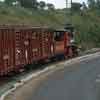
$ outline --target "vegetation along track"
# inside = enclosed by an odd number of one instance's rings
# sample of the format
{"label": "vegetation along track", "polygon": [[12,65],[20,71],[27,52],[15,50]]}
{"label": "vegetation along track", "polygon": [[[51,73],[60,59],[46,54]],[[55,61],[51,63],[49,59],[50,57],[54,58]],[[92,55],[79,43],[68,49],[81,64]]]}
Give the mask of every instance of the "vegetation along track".
{"label": "vegetation along track", "polygon": [[[26,77],[31,74],[39,71],[44,69],[45,68],[49,66],[56,65],[58,63],[64,62],[66,60],[62,59],[61,59],[54,61],[50,61],[43,64],[44,63],[40,64],[34,65],[30,65],[26,66],[29,68],[30,66],[30,69],[26,70],[25,70],[19,74],[17,73],[16,75],[15,73],[13,74],[8,76],[0,77],[0,96],[6,91],[11,88],[12,88],[13,84],[17,82],[20,82],[20,80]],[[38,66],[36,67],[34,69],[34,66]]]}
{"label": "vegetation along track", "polygon": [[[51,65],[51,66],[54,65],[56,65],[58,62],[61,63],[66,61],[63,59],[59,59],[61,60],[51,61],[44,64],[33,65],[29,65],[28,67],[33,66],[28,70],[29,71],[25,70],[21,73],[19,74],[15,74],[11,76],[1,77],[0,78],[0,96],[6,91],[11,88],[12,88],[12,85],[17,82],[24,78],[25,77],[26,77],[32,73],[34,73],[47,67]],[[91,51],[87,53],[83,52],[85,53],[82,54],[78,56],[83,56],[83,54],[85,55],[94,53],[99,52],[99,49],[94,49],[96,50],[89,50]],[[36,70],[35,68],[34,70],[34,66],[37,66]],[[94,52],[91,52],[92,51]]]}

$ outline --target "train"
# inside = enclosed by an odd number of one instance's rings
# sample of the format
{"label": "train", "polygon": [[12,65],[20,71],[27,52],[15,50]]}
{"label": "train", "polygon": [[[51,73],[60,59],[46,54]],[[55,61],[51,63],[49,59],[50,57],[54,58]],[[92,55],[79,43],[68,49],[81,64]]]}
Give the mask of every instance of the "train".
{"label": "train", "polygon": [[[77,47],[78,46],[74,44],[74,35],[75,35],[73,31],[72,32],[72,27],[67,27],[63,29],[54,29],[46,27],[39,27],[25,26],[21,26],[1,25],[0,28],[0,76],[4,76],[9,74],[10,73],[14,72],[18,72],[23,69],[24,69],[26,65],[34,64],[36,63],[43,62],[49,59],[50,60],[52,60],[58,58],[63,58],[65,59],[74,57],[78,55]],[[30,67],[29,65],[28,67]]]}

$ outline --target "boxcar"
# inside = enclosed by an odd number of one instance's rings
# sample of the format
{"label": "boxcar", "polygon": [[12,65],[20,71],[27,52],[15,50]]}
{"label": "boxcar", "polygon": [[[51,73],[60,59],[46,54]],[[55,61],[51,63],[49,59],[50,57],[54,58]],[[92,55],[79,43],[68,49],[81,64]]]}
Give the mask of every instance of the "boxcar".
{"label": "boxcar", "polygon": [[71,39],[70,34],[71,33],[65,30],[55,30],[47,28],[34,27],[16,26],[0,26],[0,76],[7,75],[8,73],[20,71],[22,69],[24,69],[24,66],[30,64],[37,63],[40,61],[44,61],[48,59],[50,59],[62,57],[66,57],[70,56],[70,58],[73,54],[72,47],[71,49],[70,43]]}
{"label": "boxcar", "polygon": [[1,27],[0,28],[0,76],[5,75],[6,75],[11,72],[15,72],[19,71],[24,68],[25,65],[34,63],[35,62],[39,62],[37,61],[48,59],[50,56],[51,58],[51,45],[52,39],[51,32],[48,28],[44,28],[28,27],[23,27],[7,26],[3,26]]}
{"label": "boxcar", "polygon": [[52,34],[50,30],[46,28],[29,28],[31,29],[27,29],[21,30],[21,34],[23,34],[24,47],[23,49],[25,50],[25,54],[26,64],[30,64],[36,62],[41,61],[45,59],[48,59],[51,55],[51,48],[52,38]]}
{"label": "boxcar", "polygon": [[22,44],[23,40],[23,34],[20,33],[19,29],[13,27],[9,27],[3,26],[4,27],[0,27],[0,75],[3,76],[1,75],[6,75],[11,72],[16,71],[18,71],[24,64],[25,66],[25,58],[23,54],[24,54],[23,43]]}

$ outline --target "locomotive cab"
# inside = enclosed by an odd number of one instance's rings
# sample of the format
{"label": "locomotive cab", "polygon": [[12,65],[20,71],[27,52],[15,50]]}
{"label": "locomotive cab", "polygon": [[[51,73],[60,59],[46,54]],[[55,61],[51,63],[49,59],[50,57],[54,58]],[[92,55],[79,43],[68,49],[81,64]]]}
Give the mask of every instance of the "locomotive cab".
{"label": "locomotive cab", "polygon": [[75,34],[76,36],[74,28],[71,24],[67,24],[65,28],[69,35],[70,41],[68,47],[71,51],[72,49],[72,57],[78,56],[78,49],[77,45],[75,41]]}
{"label": "locomotive cab", "polygon": [[54,54],[58,56],[63,56],[69,58],[70,56],[70,58],[74,57],[78,55],[77,48],[76,43],[75,45],[74,34],[75,36],[74,28],[72,27],[66,27],[66,29],[62,29],[56,30],[54,32]]}
{"label": "locomotive cab", "polygon": [[63,41],[64,36],[64,32],[60,31],[55,31],[54,36],[54,40],[59,42],[62,41]]}
{"label": "locomotive cab", "polygon": [[55,30],[54,33],[54,50],[56,51],[54,51],[56,55],[63,55],[64,51],[64,31],[60,30]]}

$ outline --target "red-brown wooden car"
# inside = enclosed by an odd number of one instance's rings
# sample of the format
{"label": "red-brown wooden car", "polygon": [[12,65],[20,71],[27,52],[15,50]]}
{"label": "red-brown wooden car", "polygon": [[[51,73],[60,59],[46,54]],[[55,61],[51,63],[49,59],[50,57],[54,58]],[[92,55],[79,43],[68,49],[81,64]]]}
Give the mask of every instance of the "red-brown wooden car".
{"label": "red-brown wooden car", "polygon": [[32,64],[37,62],[49,59],[60,57],[68,57],[68,56],[72,57],[73,53],[71,46],[69,46],[70,44],[71,38],[69,34],[71,34],[65,30],[54,30],[47,28],[29,27],[24,27],[26,26],[21,27],[9,26],[3,26],[1,27],[0,28],[0,76],[7,75],[8,73],[20,71],[20,70],[25,68],[23,67],[28,64]]}

